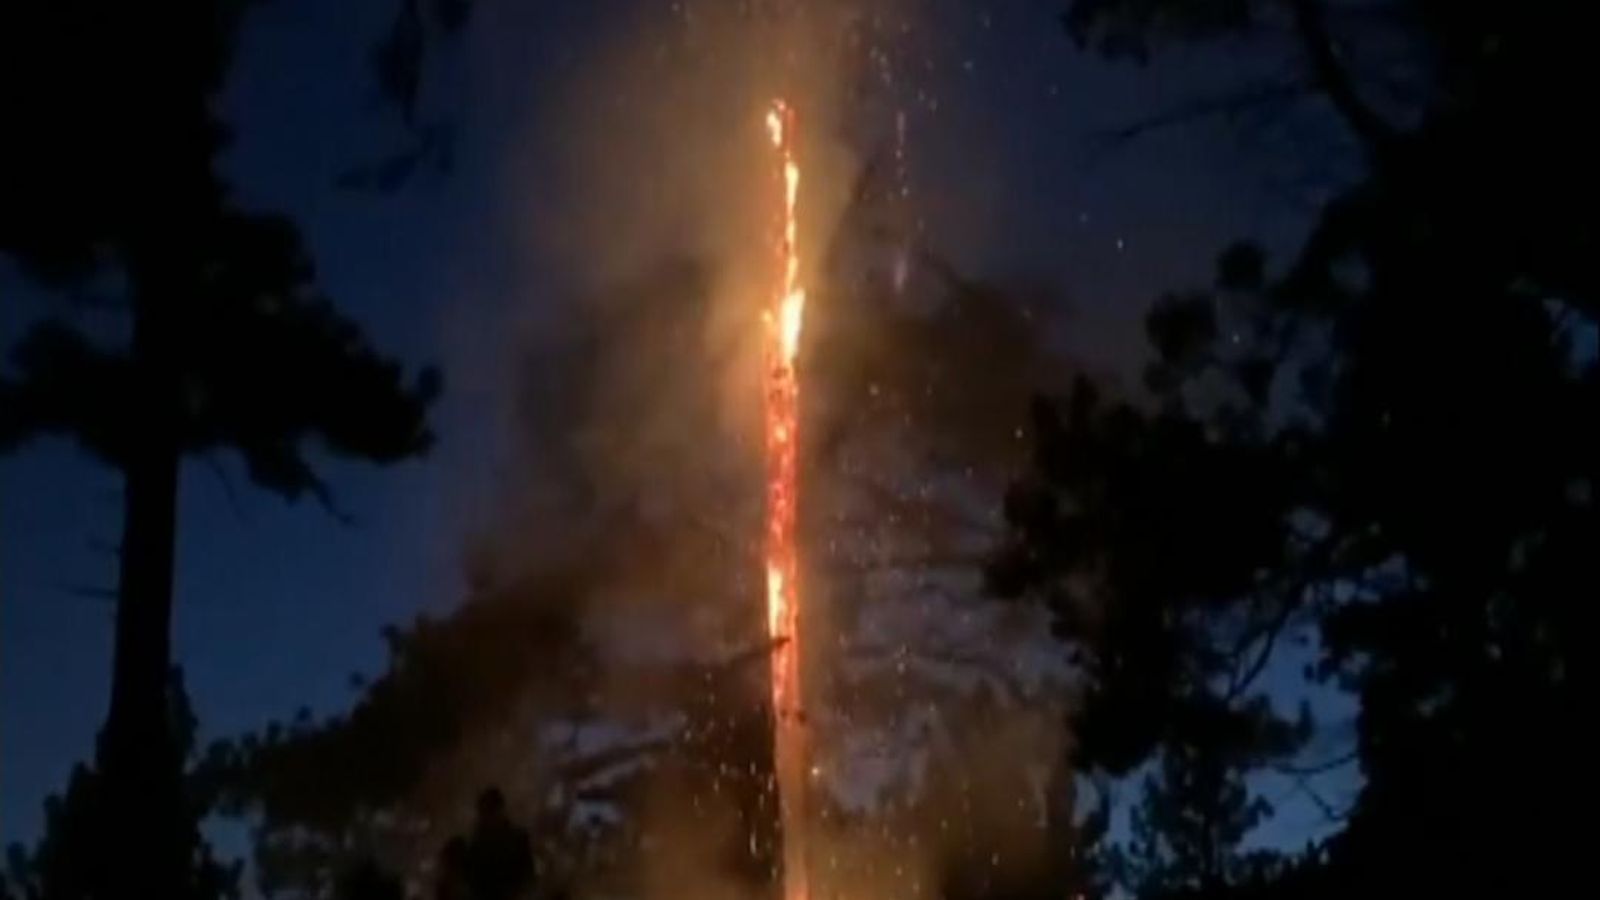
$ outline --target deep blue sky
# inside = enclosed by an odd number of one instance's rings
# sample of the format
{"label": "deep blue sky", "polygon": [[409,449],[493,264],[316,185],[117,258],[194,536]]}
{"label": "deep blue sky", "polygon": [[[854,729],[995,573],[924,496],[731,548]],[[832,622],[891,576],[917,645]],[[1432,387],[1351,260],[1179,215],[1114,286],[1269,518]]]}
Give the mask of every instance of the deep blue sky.
{"label": "deep blue sky", "polygon": [[[239,137],[226,162],[244,202],[294,215],[316,254],[325,288],[380,346],[411,362],[443,362],[448,389],[438,415],[439,447],[430,459],[384,471],[340,465],[327,470],[340,503],[358,522],[343,526],[314,505],[291,506],[249,488],[233,459],[186,466],[182,482],[175,646],[206,735],[236,733],[302,707],[333,710],[352,697],[347,676],[381,664],[380,626],[456,602],[459,552],[470,528],[488,517],[499,459],[497,367],[509,316],[552,288],[505,217],[507,157],[556,146],[561,135],[538,130],[540,84],[564,76],[582,42],[607,25],[611,2],[502,0],[434,71],[425,107],[448,112],[461,129],[457,168],[446,178],[425,178],[393,197],[334,190],[338,170],[401,139],[391,113],[374,102],[365,60],[390,4],[278,0],[253,15],[224,105]],[[1089,138],[1097,131],[1155,113],[1240,70],[1230,53],[1189,54],[1143,69],[1110,66],[1076,53],[1056,25],[1054,5],[996,3],[985,19],[956,17],[949,25],[967,61],[942,89],[951,114],[986,131],[982,158],[962,152],[959,140],[913,141],[912,160],[928,183],[951,173],[952,207],[981,206],[1006,225],[986,247],[985,268],[1052,278],[1073,298],[1072,346],[1100,365],[1130,370],[1137,350],[1139,313],[1157,291],[1205,280],[1214,250],[1234,236],[1295,233],[1305,211],[1284,200],[1252,155],[1220,124],[1176,130],[1107,153]],[[111,607],[74,589],[111,586],[119,516],[117,479],[65,443],[51,440],[0,462],[0,839],[13,840],[38,830],[41,798],[62,785],[73,762],[89,755],[108,692]],[[48,302],[0,265],[0,336],[7,344]]]}

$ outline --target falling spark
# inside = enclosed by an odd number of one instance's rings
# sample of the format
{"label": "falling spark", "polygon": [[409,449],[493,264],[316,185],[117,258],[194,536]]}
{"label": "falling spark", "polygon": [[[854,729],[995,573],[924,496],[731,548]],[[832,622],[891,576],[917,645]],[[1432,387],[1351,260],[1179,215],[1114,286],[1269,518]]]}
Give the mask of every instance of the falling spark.
{"label": "falling spark", "polygon": [[807,900],[809,893],[805,837],[807,752],[802,703],[800,660],[798,557],[795,532],[797,499],[798,375],[796,367],[806,296],[800,282],[796,208],[801,174],[793,152],[794,112],[783,100],[776,100],[767,113],[766,126],[781,169],[783,206],[777,249],[781,281],[764,316],[766,336],[766,519],[765,550],[768,636],[772,644],[771,682],[773,717],[773,746],[782,839],[783,893],[785,900]]}

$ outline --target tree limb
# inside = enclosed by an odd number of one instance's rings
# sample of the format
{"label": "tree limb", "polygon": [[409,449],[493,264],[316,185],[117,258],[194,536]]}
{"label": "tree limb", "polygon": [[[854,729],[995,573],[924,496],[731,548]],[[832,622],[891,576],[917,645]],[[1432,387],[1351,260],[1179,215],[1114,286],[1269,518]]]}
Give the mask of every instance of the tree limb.
{"label": "tree limb", "polygon": [[1269,768],[1279,773],[1303,778],[1322,774],[1337,769],[1354,761],[1359,757],[1359,750],[1351,750],[1334,758],[1306,766],[1299,766],[1291,764],[1274,764]]}
{"label": "tree limb", "polygon": [[1138,138],[1149,132],[1173,127],[1216,116],[1233,117],[1256,107],[1295,100],[1318,90],[1315,86],[1301,82],[1271,82],[1219,95],[1206,96],[1168,109],[1147,118],[1137,120],[1095,135],[1097,139],[1108,143],[1119,144]]}
{"label": "tree limb", "polygon": [[1242,673],[1236,671],[1224,701],[1230,704],[1241,696],[1255,681],[1261,674],[1270,660],[1277,640],[1287,625],[1293,613],[1298,607],[1298,600],[1285,598],[1280,609],[1257,639],[1261,641],[1261,648],[1254,660]]}
{"label": "tree limb", "polygon": [[222,490],[226,500],[231,510],[239,521],[249,522],[250,518],[239,498],[232,479],[221,462],[216,456],[208,454],[202,458],[214,475]]}
{"label": "tree limb", "polygon": [[112,588],[78,584],[68,584],[61,586],[63,590],[71,596],[111,604],[116,602],[118,595],[117,589]]}
{"label": "tree limb", "polygon": [[1343,823],[1348,817],[1348,811],[1341,812],[1337,810],[1312,787],[1305,776],[1297,776],[1296,781],[1297,789],[1311,799],[1330,823]]}
{"label": "tree limb", "polygon": [[1395,135],[1393,127],[1374,112],[1360,97],[1352,81],[1339,59],[1318,0],[1289,0],[1295,26],[1309,59],[1312,75],[1318,87],[1357,136],[1370,150],[1389,143]]}

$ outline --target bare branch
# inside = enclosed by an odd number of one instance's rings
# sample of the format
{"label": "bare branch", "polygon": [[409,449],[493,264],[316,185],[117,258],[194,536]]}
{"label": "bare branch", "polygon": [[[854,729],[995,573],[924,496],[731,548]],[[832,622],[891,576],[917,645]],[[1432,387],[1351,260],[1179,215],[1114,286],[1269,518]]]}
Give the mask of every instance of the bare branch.
{"label": "bare branch", "polygon": [[1242,642],[1236,654],[1259,642],[1260,649],[1250,664],[1241,672],[1236,669],[1223,702],[1230,703],[1243,695],[1263,672],[1270,660],[1278,639],[1291,622],[1295,613],[1313,603],[1310,596],[1338,574],[1335,570],[1343,544],[1338,541],[1325,539],[1306,549],[1297,564],[1298,574],[1290,578],[1278,594],[1280,606],[1263,628],[1257,630]]}
{"label": "bare branch", "polygon": [[119,594],[115,588],[100,587],[87,585],[68,584],[61,587],[71,596],[107,603],[115,603]]}
{"label": "bare branch", "polygon": [[1219,95],[1206,96],[1171,108],[1144,119],[1137,120],[1092,136],[1098,141],[1114,145],[1128,142],[1151,132],[1189,124],[1214,117],[1232,118],[1265,106],[1293,101],[1317,92],[1317,88],[1309,83],[1279,81],[1261,84]]}
{"label": "bare branch", "polygon": [[642,740],[613,746],[592,754],[568,761],[559,766],[559,778],[567,783],[578,782],[596,775],[610,768],[650,756],[672,743],[676,735],[650,737]]}
{"label": "bare branch", "polygon": [[1225,699],[1229,703],[1239,698],[1255,681],[1262,673],[1270,660],[1278,639],[1285,629],[1298,605],[1297,601],[1291,598],[1284,598],[1280,609],[1273,617],[1264,630],[1256,635],[1251,642],[1260,642],[1261,648],[1253,661],[1243,673],[1235,672]]}
{"label": "bare branch", "polygon": [[250,517],[241,503],[233,481],[224,467],[215,455],[208,454],[202,458],[214,475],[222,488],[226,499],[231,510],[240,521],[250,522]]}
{"label": "bare branch", "polygon": [[1274,771],[1283,774],[1304,778],[1323,774],[1345,766],[1359,758],[1359,750],[1352,750],[1333,758],[1319,763],[1302,766],[1290,764],[1274,764],[1269,767]]}
{"label": "bare branch", "polygon": [[1349,811],[1338,811],[1311,786],[1308,779],[1304,776],[1298,776],[1296,780],[1296,788],[1310,798],[1330,823],[1343,823],[1348,817]]}
{"label": "bare branch", "polygon": [[1336,48],[1325,22],[1322,9],[1317,0],[1290,0],[1295,26],[1309,58],[1312,74],[1320,90],[1355,133],[1371,150],[1388,143],[1395,135],[1394,129],[1361,99],[1338,56]]}

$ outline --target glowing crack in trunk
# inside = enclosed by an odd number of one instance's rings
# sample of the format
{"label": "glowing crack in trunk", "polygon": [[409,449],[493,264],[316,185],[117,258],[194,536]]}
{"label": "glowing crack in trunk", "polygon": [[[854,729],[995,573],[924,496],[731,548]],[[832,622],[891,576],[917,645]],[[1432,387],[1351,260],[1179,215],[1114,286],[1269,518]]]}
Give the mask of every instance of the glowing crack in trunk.
{"label": "glowing crack in trunk", "polygon": [[772,644],[771,689],[774,770],[779,803],[784,900],[809,900],[806,842],[807,743],[803,709],[800,656],[798,555],[796,544],[797,467],[799,386],[796,362],[806,296],[800,284],[800,258],[797,245],[796,207],[801,173],[793,150],[794,111],[779,99],[769,109],[765,123],[780,166],[783,201],[781,227],[776,243],[781,280],[764,311],[766,500],[765,541],[766,593],[768,636]]}

